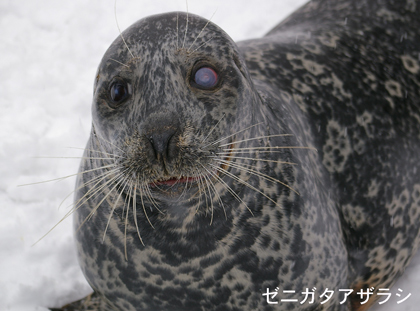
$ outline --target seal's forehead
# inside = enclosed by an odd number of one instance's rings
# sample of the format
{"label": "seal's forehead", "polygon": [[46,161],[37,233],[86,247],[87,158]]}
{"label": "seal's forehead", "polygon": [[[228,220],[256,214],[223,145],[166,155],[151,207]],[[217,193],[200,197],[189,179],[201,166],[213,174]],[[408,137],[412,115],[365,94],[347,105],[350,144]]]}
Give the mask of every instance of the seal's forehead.
{"label": "seal's forehead", "polygon": [[229,38],[229,36],[218,26],[207,19],[190,13],[180,12],[171,12],[167,13],[154,15],[141,19],[128,28],[128,29],[122,33],[127,36],[136,36],[139,38],[148,39],[151,41],[159,41],[168,36],[172,38],[178,37],[179,40],[188,39],[196,39],[198,35],[204,35],[212,33],[219,36]]}
{"label": "seal's forehead", "polygon": [[178,51],[182,49],[192,52],[200,48],[210,44],[214,47],[229,46],[235,46],[233,40],[219,27],[210,21],[197,15],[181,12],[173,12],[169,13],[155,15],[144,18],[136,22],[118,36],[105,54],[105,58],[117,55],[119,59],[125,58],[124,53],[130,59],[128,49],[136,51],[137,55],[132,55],[132,57],[140,56],[144,53],[151,51]]}

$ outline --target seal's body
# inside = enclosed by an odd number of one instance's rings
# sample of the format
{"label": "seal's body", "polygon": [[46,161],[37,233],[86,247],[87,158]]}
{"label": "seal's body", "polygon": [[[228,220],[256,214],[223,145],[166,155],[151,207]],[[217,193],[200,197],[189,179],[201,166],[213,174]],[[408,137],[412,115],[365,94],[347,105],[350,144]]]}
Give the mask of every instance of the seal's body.
{"label": "seal's body", "polygon": [[[374,301],[378,288],[389,288],[404,271],[419,243],[420,204],[420,94],[420,19],[420,4],[414,1],[344,1],[311,1],[260,39],[235,43],[217,26],[197,16],[184,13],[170,13],[142,19],[124,32],[108,49],[99,67],[94,89],[92,133],[87,146],[76,191],[75,214],[76,239],[81,267],[88,281],[110,310],[366,310]],[[373,288],[373,294],[366,304],[356,292]],[[320,295],[328,289],[336,293],[328,300]],[[315,292],[314,299],[303,302],[305,292]],[[353,294],[346,298],[339,289],[354,289]]]}

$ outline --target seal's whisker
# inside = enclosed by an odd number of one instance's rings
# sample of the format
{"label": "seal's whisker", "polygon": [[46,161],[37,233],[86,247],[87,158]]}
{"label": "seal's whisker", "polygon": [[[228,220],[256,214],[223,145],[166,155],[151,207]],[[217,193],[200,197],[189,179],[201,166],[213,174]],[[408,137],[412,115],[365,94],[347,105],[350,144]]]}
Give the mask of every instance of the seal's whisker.
{"label": "seal's whisker", "polygon": [[249,188],[259,193],[268,199],[276,205],[279,206],[278,203],[271,198],[267,195],[258,189],[252,186],[252,185],[245,181],[219,166],[216,166],[212,164],[210,164],[210,165],[215,167],[219,172],[223,173],[234,180],[235,180],[243,184]]}
{"label": "seal's whisker", "polygon": [[129,48],[123,36],[119,26],[117,15],[117,11],[116,7],[117,3],[117,0],[115,0],[114,6],[114,10],[115,20],[119,33],[127,49],[132,57],[133,58],[135,58],[133,54]]}
{"label": "seal's whisker", "polygon": [[187,51],[188,53],[192,47],[195,43],[202,33],[206,28],[211,21],[215,14],[216,14],[217,10],[218,9],[216,9],[212,16],[210,18],[200,32],[196,38],[190,46]]}
{"label": "seal's whisker", "polygon": [[[203,179],[203,183],[204,191],[206,202],[206,207],[205,211],[207,216],[207,211],[210,210],[211,206],[212,206],[212,202],[211,193],[209,192],[208,183],[207,185],[208,181],[205,179]],[[198,209],[197,210],[198,212]]]}
{"label": "seal's whisker", "polygon": [[[93,187],[94,190],[95,188],[95,192],[81,204],[74,207],[75,211],[77,209],[89,200],[95,195],[99,192],[106,188],[108,184],[110,184],[122,176],[124,175],[122,173],[118,175],[113,177],[108,180],[103,184],[98,187]],[[115,190],[118,185],[118,183],[117,183],[110,189],[112,190],[108,191],[100,201],[100,202],[96,204],[96,205],[85,219],[81,224],[79,227],[80,228],[86,221],[90,220],[97,210],[107,197],[111,194],[113,190]]]}
{"label": "seal's whisker", "polygon": [[238,169],[241,170],[245,171],[256,176],[262,177],[263,179],[268,180],[275,183],[278,183],[288,188],[294,192],[298,195],[299,195],[299,193],[291,187],[285,183],[277,179],[250,168],[245,167],[245,164],[242,166],[235,162],[231,162],[224,160],[220,160],[217,162],[229,165]]}
{"label": "seal's whisker", "polygon": [[[95,132],[94,133],[94,137],[99,138],[97,139],[101,140],[106,143],[122,152],[124,155],[125,153],[126,152],[119,147],[107,140]],[[101,145],[101,144],[99,141],[97,142],[100,147]],[[91,143],[93,143],[92,141]]]}
{"label": "seal's whisker", "polygon": [[[116,186],[109,192],[111,193],[115,188],[118,194],[118,196],[114,203],[112,208],[111,209],[110,214],[108,218],[107,224],[104,231],[103,240],[104,241],[108,227],[110,223],[113,214],[117,206],[117,204],[121,197],[129,181],[128,177],[127,179],[128,174],[134,169],[128,169],[128,168],[119,173],[120,174],[113,179],[115,180],[120,179],[116,182]],[[121,191],[118,191],[117,187],[121,185]]]}
{"label": "seal's whisker", "polygon": [[[208,212],[213,209],[213,199],[212,192],[211,192],[208,180],[205,178],[204,177],[201,181],[204,189],[205,201],[206,201],[205,216],[207,217]],[[198,212],[198,208],[197,206],[196,213]]]}
{"label": "seal's whisker", "polygon": [[103,197],[100,201],[100,202],[96,204],[96,205],[92,210],[90,213],[81,224],[79,227],[81,227],[85,222],[90,220],[102,204],[111,194],[118,186],[118,183],[116,183]]}
{"label": "seal's whisker", "polygon": [[141,202],[143,210],[143,211],[148,222],[153,229],[155,229],[155,228],[151,222],[148,216],[143,199],[143,195],[142,191],[144,186],[140,186],[142,187],[139,187]]}
{"label": "seal's whisker", "polygon": [[111,156],[107,158],[111,159],[120,158],[124,159],[127,157],[123,157],[125,156],[115,154],[102,151],[91,149],[84,148],[70,147],[66,147],[69,149],[83,150],[96,153],[100,153],[106,155],[107,155]]}
{"label": "seal's whisker", "polygon": [[126,207],[128,210],[129,206],[129,201],[131,197],[132,189],[132,185],[133,183],[131,179],[129,178],[127,183],[128,187],[128,194],[125,198],[124,203],[122,206],[122,210],[121,214],[123,218],[123,216],[126,210]]}
{"label": "seal's whisker", "polygon": [[108,157],[104,158],[94,157],[84,157],[86,156],[78,157],[56,157],[38,156],[40,157],[35,157],[33,158],[46,159],[71,159],[94,160],[112,160],[112,158]]}
{"label": "seal's whisker", "polygon": [[[72,206],[72,209],[64,215],[60,221],[55,225],[45,234],[36,242],[32,245],[36,244],[46,236],[60,224],[66,219],[74,213],[80,206],[76,207],[77,202],[73,203],[69,206]],[[72,194],[78,190],[89,184],[94,182],[95,180],[100,179],[102,180],[108,177],[108,175],[104,176],[106,174],[102,174],[85,183],[73,191],[63,199],[58,208],[60,209],[60,208],[67,198]],[[97,186],[95,185],[91,188],[93,189]],[[102,179],[100,178],[103,177]]]}
{"label": "seal's whisker", "polygon": [[[221,200],[217,190],[212,182],[208,176],[206,176],[204,177],[208,180],[207,184],[210,185],[211,189],[212,189],[214,194],[215,194],[217,199],[219,202],[219,204],[223,207],[223,211],[224,209],[225,211],[223,203]],[[212,225],[214,216],[214,205],[212,205],[211,208],[211,213],[210,226]]]}
{"label": "seal's whisker", "polygon": [[199,46],[194,50],[191,52],[189,53],[193,53],[200,49],[200,48],[204,46],[214,38],[214,36],[212,37],[208,40],[204,42],[204,43]]}
{"label": "seal's whisker", "polygon": [[216,173],[211,173],[213,177],[217,179],[227,190],[232,196],[246,207],[252,215],[253,217],[254,215],[252,211],[248,206],[233,189]]}
{"label": "seal's whisker", "polygon": [[124,66],[128,68],[130,68],[128,65],[121,62],[112,58],[108,58],[111,60]]}
{"label": "seal's whisker", "polygon": [[124,254],[126,261],[128,261],[127,244],[127,235],[128,221],[129,203],[129,199],[127,199],[131,197],[132,193],[133,185],[131,179],[130,181],[130,185],[129,194],[125,201],[124,208],[122,212],[122,216],[124,217],[125,207],[127,204],[126,214],[124,222],[124,235],[123,239],[124,243]]}
{"label": "seal's whisker", "polygon": [[[217,153],[215,154],[224,156],[222,155],[245,154],[249,154],[249,151],[247,150],[242,150],[238,151],[234,151],[220,152]],[[257,150],[258,154],[269,153],[284,153],[284,151],[280,150]],[[230,150],[229,148],[228,150]]]}
{"label": "seal's whisker", "polygon": [[[184,187],[182,192],[175,201],[178,202],[182,199],[182,197],[186,194],[188,189],[191,189],[193,183],[191,181],[188,180],[184,183]],[[181,173],[181,175],[179,175],[175,183],[168,189],[173,189],[171,188],[178,184],[179,184],[180,180],[183,178]],[[193,164],[192,161],[188,160],[187,160],[190,164],[193,168]]]}
{"label": "seal's whisker", "polygon": [[[293,136],[293,134],[277,134],[275,135],[269,135],[256,137],[242,140],[236,141],[235,140],[235,144],[239,143],[244,142],[250,141],[263,139],[276,137],[280,137]],[[231,145],[232,144],[229,143],[225,144],[219,145],[219,147],[222,147]]]}
{"label": "seal's whisker", "polygon": [[186,38],[188,30],[189,15],[188,8],[188,1],[186,0],[186,12],[187,10],[186,15],[186,28],[183,41],[182,49],[184,49]]}
{"label": "seal's whisker", "polygon": [[68,217],[72,214],[67,214],[63,217],[61,217],[63,218],[59,220],[61,221],[59,221],[50,229],[40,238],[34,243],[31,245],[34,246],[38,243],[43,239],[50,233],[58,226]]}
{"label": "seal's whisker", "polygon": [[[208,179],[208,180],[210,184],[214,190],[214,194],[215,193],[220,204],[224,212],[225,217],[227,220],[226,208],[225,210],[224,204],[216,187],[214,183],[211,179],[209,175],[204,175],[205,178]],[[210,172],[208,173],[211,175],[213,175]]]}
{"label": "seal's whisker", "polygon": [[231,148],[221,149],[224,151],[235,151],[254,150],[264,150],[269,149],[273,150],[280,149],[305,149],[317,151],[317,149],[313,147],[295,146],[267,146],[265,147],[251,147],[235,148]]}
{"label": "seal's whisker", "polygon": [[[132,208],[133,206],[133,216],[137,234],[142,245],[145,246],[145,245],[141,237],[141,236],[138,224],[137,215],[136,195],[137,191],[136,192],[137,188],[138,187],[134,186],[134,190],[133,203]],[[140,190],[139,188],[141,200],[142,202],[143,210],[150,225],[154,228],[149,219],[145,210],[142,198],[141,188]]]}
{"label": "seal's whisker", "polygon": [[[267,159],[256,158],[248,157],[243,157],[231,156],[231,153],[227,152],[225,153],[217,153],[217,155],[222,156],[229,156],[230,160],[231,159],[250,160],[257,161],[275,163],[280,164],[299,165],[296,163],[284,161],[280,161]],[[215,156],[208,156],[212,158],[220,159],[219,157]]]}
{"label": "seal's whisker", "polygon": [[[201,200],[202,188],[202,182],[203,174],[199,172],[199,170],[198,169],[194,169],[196,177],[197,175],[198,177],[198,183],[197,181],[198,190],[194,195],[194,196],[197,195],[198,197],[198,203],[197,208],[201,205]],[[195,210],[197,211],[197,209]]]}
{"label": "seal's whisker", "polygon": [[[149,186],[147,185],[144,186],[144,187],[147,198],[151,201],[153,206],[157,209],[160,214],[165,214],[159,208],[158,204],[155,199],[154,199]],[[151,207],[150,208],[151,210]]]}
{"label": "seal's whisker", "polygon": [[[62,205],[70,195],[71,195],[77,191],[88,185],[93,183],[102,177],[106,174],[110,172],[116,172],[119,170],[117,169],[113,169],[115,170],[107,171],[85,182],[78,187],[73,191],[68,194],[62,201],[58,207],[58,209],[60,209]],[[74,203],[73,203],[69,206],[74,206]]]}
{"label": "seal's whisker", "polygon": [[[89,185],[97,181],[98,181],[92,188],[96,187],[101,181],[114,174],[118,174],[119,170],[118,168],[114,168],[114,169],[106,171],[88,180],[81,184],[77,190],[79,190],[84,187]],[[85,194],[89,194],[90,193],[88,192],[93,189],[88,189],[90,190]]]}
{"label": "seal's whisker", "polygon": [[[212,186],[217,194],[220,203],[223,209],[225,217],[226,220],[227,218],[226,210],[225,208],[222,200],[214,184],[211,180],[209,176],[205,175],[204,176],[212,185]],[[231,194],[235,196],[233,190],[222,180],[218,177],[216,173],[213,173],[204,166],[202,165],[203,168],[208,172],[210,176],[215,177],[224,185],[229,192],[232,190]]]}
{"label": "seal's whisker", "polygon": [[88,201],[102,190],[111,182],[115,181],[120,175],[115,176],[106,181],[104,184],[101,184],[102,181],[106,179],[111,175],[114,173],[109,173],[101,176],[101,177],[96,183],[96,184],[91,187],[78,201],[73,204],[73,208],[70,210],[70,214],[77,210]]}
{"label": "seal's whisker", "polygon": [[[205,182],[204,178],[200,178],[198,184],[198,199],[199,201],[196,209],[196,213],[198,213],[198,210],[201,205],[201,194],[203,193],[205,199],[206,205],[206,209],[208,209],[208,205],[207,194],[206,189]],[[202,177],[203,177],[203,174],[198,172],[198,175]]]}
{"label": "seal's whisker", "polygon": [[[182,192],[175,201],[178,202],[180,201],[183,196],[187,193],[188,187],[189,185],[191,188],[191,184],[190,181],[187,180],[187,182],[185,182],[184,187]],[[178,183],[181,178],[180,176],[179,178],[174,185]]]}
{"label": "seal's whisker", "polygon": [[[74,206],[70,211],[65,214],[54,226],[50,229],[40,238],[33,244],[31,245],[33,246],[35,245],[48,235],[50,233],[59,225],[66,219],[73,214],[76,210],[76,209]],[[106,178],[105,176],[104,178]],[[74,205],[73,203],[72,205]]]}
{"label": "seal's whisker", "polygon": [[[96,171],[100,169],[104,169],[104,171],[100,173],[96,176],[90,179],[85,181],[84,183],[79,186],[82,187],[90,184],[94,181],[97,180],[106,175],[111,175],[111,174],[120,172],[120,169],[116,167],[114,166],[116,165],[109,165],[105,166],[99,167],[98,168],[90,170],[86,170],[78,173],[82,174],[87,173],[88,173],[92,171]],[[109,169],[107,168],[113,168],[111,169],[107,170]]]}
{"label": "seal's whisker", "polygon": [[[206,182],[206,187],[207,185],[209,195],[210,203],[211,203],[210,206],[211,216],[210,221],[210,225],[212,224],[213,220],[214,207],[211,188],[210,187],[210,183],[213,187],[214,185],[207,179],[209,178],[205,178]],[[207,216],[208,209],[206,209],[206,214]]]}
{"label": "seal's whisker", "polygon": [[[187,191],[189,183],[188,179],[184,184],[184,188],[180,196],[181,196]],[[181,179],[182,179],[182,175],[179,175],[173,186],[170,187],[171,190],[172,188],[172,187],[179,184]],[[179,199],[180,198],[176,199],[179,200]]]}
{"label": "seal's whisker", "polygon": [[80,172],[62,177],[49,180],[37,182],[25,184],[19,185],[16,186],[19,187],[20,187],[32,185],[45,183],[55,181],[59,181],[72,177],[95,171],[105,168],[107,168],[114,167],[113,163],[112,165],[109,165],[93,169]]}
{"label": "seal's whisker", "polygon": [[248,127],[237,132],[224,137],[220,139],[210,143],[202,147],[205,148],[211,145],[215,145],[223,141],[236,135],[249,129],[259,125],[263,123],[264,122],[260,122],[260,123],[255,124]]}
{"label": "seal's whisker", "polygon": [[218,121],[212,128],[207,135],[201,142],[202,143],[204,143],[208,138],[214,130],[219,124],[226,115],[224,112],[222,116]]}
{"label": "seal's whisker", "polygon": [[118,203],[121,198],[123,192],[127,185],[128,181],[126,177],[125,178],[124,176],[123,181],[125,180],[126,181],[125,184],[119,192],[117,199],[116,199],[110,212],[104,232],[102,241],[104,241],[106,236],[107,231],[111,220],[114,212],[116,210],[117,206]]}

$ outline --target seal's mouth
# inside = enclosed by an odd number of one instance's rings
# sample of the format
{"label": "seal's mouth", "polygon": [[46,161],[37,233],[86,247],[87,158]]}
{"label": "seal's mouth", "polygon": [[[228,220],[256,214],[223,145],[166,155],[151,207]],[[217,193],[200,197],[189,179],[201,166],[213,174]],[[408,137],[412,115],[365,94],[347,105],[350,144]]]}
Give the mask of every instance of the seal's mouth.
{"label": "seal's mouth", "polygon": [[199,181],[203,177],[184,177],[178,178],[174,177],[166,180],[159,180],[155,181],[150,184],[151,187],[166,186],[172,186],[176,184],[194,183]]}
{"label": "seal's mouth", "polygon": [[230,161],[231,161],[233,151],[232,150],[234,145],[235,144],[231,143],[228,150],[230,150],[228,154],[223,157],[223,161],[219,165],[220,169],[215,169],[208,173],[201,176],[192,176],[170,177],[166,178],[168,179],[156,180],[149,184],[151,188],[157,188],[161,187],[166,188],[173,187],[177,185],[193,185],[198,183],[203,180],[212,180],[221,175],[228,170]]}

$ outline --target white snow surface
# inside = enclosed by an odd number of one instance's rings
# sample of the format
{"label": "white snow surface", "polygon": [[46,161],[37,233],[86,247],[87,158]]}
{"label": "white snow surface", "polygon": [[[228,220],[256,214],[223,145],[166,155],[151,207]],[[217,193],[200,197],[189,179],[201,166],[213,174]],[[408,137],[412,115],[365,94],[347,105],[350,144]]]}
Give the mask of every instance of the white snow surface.
{"label": "white snow surface", "polygon": [[[37,244],[33,245],[69,212],[75,180],[74,176],[64,180],[18,187],[24,184],[41,182],[77,173],[79,159],[63,157],[80,157],[89,134],[91,118],[90,111],[94,77],[98,65],[106,49],[119,34],[114,15],[114,0],[66,0],[62,1],[44,0],[0,0],[0,231],[0,310],[27,311],[45,311],[49,307],[57,307],[83,297],[91,291],[78,266],[72,233],[71,217],[67,218]],[[236,41],[261,36],[307,0],[216,0],[210,1],[188,0],[188,11],[209,18],[216,12],[212,20],[226,31]],[[121,31],[140,18],[157,13],[186,10],[186,0],[117,0],[116,12]],[[395,287],[414,294],[401,305],[396,304],[396,296],[376,310],[418,310],[420,295],[416,294],[420,280],[420,256],[417,256],[405,275]]]}

